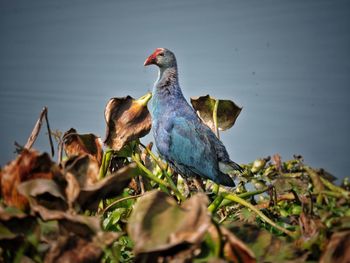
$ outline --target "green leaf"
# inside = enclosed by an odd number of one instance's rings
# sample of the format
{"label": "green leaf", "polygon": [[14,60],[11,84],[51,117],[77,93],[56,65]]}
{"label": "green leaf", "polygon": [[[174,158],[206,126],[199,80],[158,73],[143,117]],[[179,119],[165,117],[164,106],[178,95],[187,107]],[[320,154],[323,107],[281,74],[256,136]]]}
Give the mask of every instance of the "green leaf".
{"label": "green leaf", "polygon": [[[234,124],[242,109],[242,108],[236,105],[233,101],[229,100],[221,100],[220,98],[217,110],[217,118],[218,126],[219,130],[226,130],[232,127]],[[193,107],[196,111],[198,115],[207,126],[214,130],[214,124],[213,113],[216,101],[216,99],[208,95],[204,96],[198,97],[191,97],[191,103]]]}

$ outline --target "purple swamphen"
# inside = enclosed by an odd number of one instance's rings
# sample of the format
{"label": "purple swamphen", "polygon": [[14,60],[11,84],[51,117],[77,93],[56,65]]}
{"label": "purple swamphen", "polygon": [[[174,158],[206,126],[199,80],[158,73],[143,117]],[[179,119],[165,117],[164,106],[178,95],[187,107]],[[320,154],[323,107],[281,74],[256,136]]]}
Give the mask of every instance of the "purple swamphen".
{"label": "purple swamphen", "polygon": [[153,96],[151,101],[150,110],[152,117],[152,127],[156,146],[160,154],[171,166],[176,172],[186,177],[200,177],[211,180],[221,185],[234,187],[235,183],[231,177],[235,170],[242,171],[241,167],[230,159],[226,149],[222,142],[218,139],[211,129],[202,122],[194,110],[185,99],[179,86],[177,64],[175,56],[170,50],[163,48],[157,48],[152,55],[147,58],[144,64],[145,66],[153,64],[159,66],[159,75],[153,89]]}

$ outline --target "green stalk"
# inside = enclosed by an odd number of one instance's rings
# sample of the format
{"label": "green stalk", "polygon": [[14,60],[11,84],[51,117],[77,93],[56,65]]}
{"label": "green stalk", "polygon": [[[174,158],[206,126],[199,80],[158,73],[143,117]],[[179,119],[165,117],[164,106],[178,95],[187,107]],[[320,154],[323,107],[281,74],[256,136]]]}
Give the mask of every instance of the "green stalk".
{"label": "green stalk", "polygon": [[128,196],[124,197],[116,200],[103,209],[101,213],[102,215],[106,213],[108,210],[114,206],[119,203],[127,200],[136,199],[144,195],[142,194],[138,194],[140,195]]}
{"label": "green stalk", "polygon": [[99,172],[99,179],[103,179],[107,173],[107,171],[112,155],[114,151],[110,149],[104,153],[101,165]]}
{"label": "green stalk", "polygon": [[344,197],[349,199],[350,193],[344,189],[333,184],[329,181],[321,176],[320,177],[320,178],[323,184],[330,190],[335,193],[340,194]]}
{"label": "green stalk", "polygon": [[344,195],[338,192],[329,191],[323,190],[325,191],[321,191],[320,193],[314,193],[312,194],[317,195],[321,194],[336,198],[340,198],[344,197]]}
{"label": "green stalk", "polygon": [[315,193],[319,193],[316,200],[317,204],[321,205],[323,200],[324,199],[322,194],[321,193],[324,189],[324,185],[321,180],[319,175],[311,168],[305,165],[304,164],[304,169],[307,173],[309,177],[311,180],[313,187]]}
{"label": "green stalk", "polygon": [[219,99],[217,99],[216,98],[215,103],[213,111],[213,117],[214,127],[214,131],[215,135],[219,138],[218,124],[217,115],[218,107],[219,103]]}
{"label": "green stalk", "polygon": [[[217,195],[213,202],[210,204],[208,208],[209,212],[213,213],[220,207],[221,207],[232,204],[233,202],[232,200],[224,199],[222,195],[218,194],[220,195]],[[266,192],[268,189],[269,188],[265,188],[265,189],[248,192],[243,193],[238,195],[237,196],[241,198],[248,198],[252,196]]]}
{"label": "green stalk", "polygon": [[219,188],[220,188],[218,184],[214,183],[213,188],[213,192],[216,196],[219,192]]}
{"label": "green stalk", "polygon": [[253,205],[250,203],[241,198],[236,195],[231,194],[227,193],[221,193],[221,194],[224,198],[240,204],[250,209],[256,213],[261,219],[275,228],[291,237],[292,238],[294,239],[295,235],[294,233],[278,225],[269,218]]}
{"label": "green stalk", "polygon": [[165,166],[154,154],[149,148],[145,147],[144,147],[147,152],[156,163],[162,171],[162,172],[166,178],[172,191],[173,191],[178,199],[179,200],[183,201],[186,199],[180,192],[177,188],[170,175],[167,171]]}
{"label": "green stalk", "polygon": [[160,179],[156,176],[143,165],[140,160],[140,156],[139,153],[136,153],[132,155],[132,159],[137,165],[144,173],[145,176],[151,180],[157,183],[158,183],[161,188],[163,187],[162,191],[163,190],[168,193],[168,191],[166,190],[169,186],[168,183]]}
{"label": "green stalk", "polygon": [[210,213],[214,213],[218,208],[222,202],[224,198],[223,197],[220,193],[219,195],[217,195],[213,202],[209,205],[208,210]]}
{"label": "green stalk", "polygon": [[[219,99],[216,99],[215,102],[213,112],[213,117],[212,115],[214,126],[214,132],[217,138],[219,138],[218,122],[217,115],[218,107],[219,103]],[[219,190],[219,186],[218,184],[214,184],[213,188],[213,192],[216,196],[218,194]]]}
{"label": "green stalk", "polygon": [[[241,198],[246,199],[252,196],[253,196],[264,193],[265,192],[269,189],[267,188],[265,188],[261,190],[252,191],[239,194],[237,196]],[[221,203],[220,207],[232,204],[233,202],[233,201],[226,199]]]}

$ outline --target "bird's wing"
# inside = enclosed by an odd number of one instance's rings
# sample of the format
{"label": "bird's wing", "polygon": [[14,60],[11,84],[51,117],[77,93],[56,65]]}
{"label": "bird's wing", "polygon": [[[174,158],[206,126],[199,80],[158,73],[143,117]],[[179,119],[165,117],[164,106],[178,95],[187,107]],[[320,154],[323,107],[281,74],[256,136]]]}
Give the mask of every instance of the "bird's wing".
{"label": "bird's wing", "polygon": [[215,151],[215,147],[212,147],[207,130],[202,126],[203,124],[194,120],[189,120],[183,117],[177,117],[173,122],[169,134],[170,141],[167,158],[171,161],[187,168],[192,173],[201,175],[211,179],[217,175],[218,165],[217,155]]}

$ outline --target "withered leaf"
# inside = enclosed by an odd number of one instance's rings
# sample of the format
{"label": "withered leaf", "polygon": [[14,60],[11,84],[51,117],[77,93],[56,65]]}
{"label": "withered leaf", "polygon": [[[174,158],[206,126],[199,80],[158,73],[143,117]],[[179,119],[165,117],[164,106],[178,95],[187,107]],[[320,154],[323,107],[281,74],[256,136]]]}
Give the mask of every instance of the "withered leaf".
{"label": "withered leaf", "polygon": [[130,217],[128,227],[127,225],[128,232],[131,238],[135,243],[134,250],[136,254],[167,250],[181,244],[193,244],[201,242],[202,239],[211,223],[211,220],[207,210],[208,198],[203,194],[196,194],[179,206],[174,199],[162,192],[158,191],[152,191],[147,193],[138,200]]}
{"label": "withered leaf", "polygon": [[297,193],[301,193],[307,189],[308,185],[308,181],[301,178],[285,177],[280,176],[273,182],[273,186],[274,186],[278,195],[281,195],[292,191],[293,190]]}
{"label": "withered leaf", "polygon": [[[232,127],[234,124],[242,109],[242,108],[236,105],[233,101],[229,100],[219,100],[217,111],[217,115],[218,129],[221,130],[226,130]],[[204,96],[196,97],[191,97],[191,103],[198,115],[207,126],[214,130],[214,126],[213,113],[216,101],[216,99],[208,95]]]}
{"label": "withered leaf", "polygon": [[6,221],[14,219],[23,219],[28,217],[28,215],[21,210],[20,210],[15,207],[6,207],[0,206],[0,221]]}
{"label": "withered leaf", "polygon": [[102,143],[100,138],[93,134],[77,134],[77,131],[73,128],[72,128],[66,132],[63,137],[63,145],[67,156],[69,157],[77,155],[85,155],[87,154],[97,161],[97,162],[100,167],[102,160],[103,152],[102,147]]}
{"label": "withered leaf", "polygon": [[323,233],[325,229],[325,227],[321,220],[310,215],[308,215],[303,212],[300,214],[299,221],[301,233],[301,237],[295,242],[297,246],[302,248],[307,249],[313,246],[323,239],[324,238]]}
{"label": "withered leaf", "polygon": [[14,207],[6,207],[0,206],[0,247],[3,249],[8,249],[13,250],[18,249],[19,246],[23,245],[24,241],[25,241],[24,236],[28,234],[32,234],[37,224],[36,218],[32,215],[29,215],[18,209]]}
{"label": "withered leaf", "polygon": [[106,198],[110,198],[120,194],[129,183],[131,178],[139,174],[139,171],[134,163],[129,164],[112,173],[102,180],[98,181],[91,179],[98,176],[94,161],[87,155],[83,156],[76,156],[72,157],[64,163],[65,174],[68,185],[65,190],[67,194],[68,203],[70,207],[74,207],[73,203],[78,204],[83,209],[96,210],[101,199]]}
{"label": "withered leaf", "polygon": [[30,201],[35,198],[37,203],[50,209],[65,210],[67,209],[67,205],[65,196],[63,191],[64,187],[57,184],[54,180],[46,179],[33,179],[22,183],[17,187],[20,194],[26,197]]}
{"label": "withered leaf", "polygon": [[123,189],[130,183],[131,178],[139,174],[139,171],[135,163],[131,163],[113,173],[109,176],[104,178],[104,179],[93,185],[81,186],[81,190],[78,197],[77,201],[83,209],[96,210],[101,199],[114,197],[122,193]]}
{"label": "withered leaf", "polygon": [[144,136],[149,133],[151,126],[151,117],[147,107],[147,102],[151,97],[151,93],[149,93],[135,101],[131,96],[110,99],[105,108],[105,120],[107,125],[106,130],[106,138],[104,143],[111,148],[118,151],[126,144],[131,141]]}
{"label": "withered leaf", "polygon": [[39,198],[31,197],[30,195],[30,191],[26,190],[30,187],[28,185],[24,185],[23,189],[21,189],[21,185],[19,185],[20,191],[28,191],[28,199],[29,201],[32,212],[39,214],[41,218],[45,221],[53,220],[57,220],[60,224],[60,226],[67,230],[67,232],[71,232],[83,236],[87,236],[101,231],[100,220],[98,217],[92,216],[86,216],[68,212],[70,211],[64,210],[50,209],[46,207],[53,205],[44,206]]}
{"label": "withered leaf", "polygon": [[44,262],[47,263],[61,263],[72,262],[76,263],[95,262],[100,262],[103,252],[104,248],[112,244],[113,241],[117,239],[120,235],[116,233],[110,232],[106,233],[100,232],[92,238],[83,239],[74,235],[60,236],[56,242],[51,246],[50,251],[46,254]]}
{"label": "withered leaf", "polygon": [[4,167],[1,174],[1,189],[2,195],[6,204],[10,206],[14,206],[21,209],[24,209],[28,207],[28,202],[26,198],[18,192],[17,187],[20,183],[29,180],[38,178],[53,179],[59,179],[62,175],[57,165],[51,161],[50,157],[47,153],[39,154],[37,151],[24,149],[19,156]]}
{"label": "withered leaf", "polygon": [[283,238],[279,238],[275,236],[271,233],[260,227],[255,225],[237,222],[236,222],[229,226],[230,232],[234,233],[239,239],[243,241],[245,245],[249,246],[257,262],[305,262],[305,255],[300,254],[300,253],[293,244],[286,242]]}
{"label": "withered leaf", "polygon": [[3,208],[5,207],[0,206],[0,240],[5,239],[9,239],[17,237],[23,233],[29,231],[34,226],[36,221],[34,216],[29,215],[14,207],[9,207]]}
{"label": "withered leaf", "polygon": [[336,262],[339,263],[346,263],[350,262],[350,230],[347,231],[337,232],[333,234],[320,260],[320,263]]}
{"label": "withered leaf", "polygon": [[66,172],[65,174],[65,178],[67,182],[67,187],[66,185],[65,191],[67,202],[70,209],[74,208],[74,204],[79,195],[80,191],[80,186],[78,181],[75,176],[71,173],[70,172]]}
{"label": "withered leaf", "polygon": [[232,262],[254,263],[256,262],[255,256],[254,254],[250,249],[250,248],[234,235],[234,234],[224,227],[220,226],[220,230],[223,236],[226,241],[223,248],[225,257],[228,260]]}
{"label": "withered leaf", "polygon": [[94,185],[97,181],[98,183],[99,170],[99,166],[96,160],[92,158],[88,155],[84,154],[85,155],[77,156],[73,156],[64,162],[63,166],[64,166],[66,172],[69,172],[73,174],[81,187],[84,187],[90,185]]}

